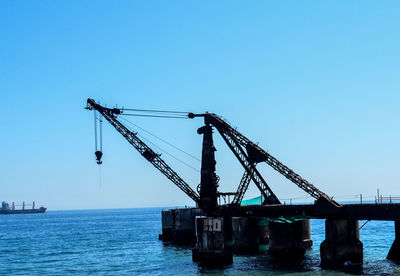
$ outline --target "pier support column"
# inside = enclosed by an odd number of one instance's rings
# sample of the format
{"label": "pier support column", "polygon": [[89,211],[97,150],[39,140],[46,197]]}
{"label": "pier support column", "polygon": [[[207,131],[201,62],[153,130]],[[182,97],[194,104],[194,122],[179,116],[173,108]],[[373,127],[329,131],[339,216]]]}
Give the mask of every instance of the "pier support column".
{"label": "pier support column", "polygon": [[231,264],[233,260],[232,250],[226,245],[227,235],[231,228],[231,225],[225,225],[228,224],[222,217],[202,217],[196,219],[197,244],[195,249],[193,249],[192,254],[192,258],[194,262],[199,262],[204,265],[218,265]]}
{"label": "pier support column", "polygon": [[195,229],[195,215],[192,213],[197,209],[187,208],[175,209],[175,223],[173,233],[173,237],[172,242],[177,245],[191,245],[195,244],[196,240]]}
{"label": "pier support column", "polygon": [[232,232],[233,248],[235,252],[257,252],[260,238],[258,220],[246,217],[232,217]]}
{"label": "pier support column", "polygon": [[162,234],[159,235],[159,240],[166,241],[172,241],[173,239],[173,231],[175,227],[175,210],[162,210],[161,214],[162,220]]}
{"label": "pier support column", "polygon": [[257,221],[258,229],[258,251],[261,252],[267,252],[268,248],[269,240],[270,233],[269,235],[269,224],[268,220],[264,219],[260,219]]}
{"label": "pier support column", "polygon": [[162,218],[162,232],[159,236],[159,240],[166,242],[171,242],[176,245],[193,245],[196,243],[195,224],[195,217],[203,215],[203,213],[200,209],[194,208],[182,208],[178,209],[162,210],[161,216]]}
{"label": "pier support column", "polygon": [[350,262],[356,264],[362,264],[363,260],[363,245],[359,238],[359,220],[333,220],[327,219],[325,223],[325,239],[320,246],[321,266],[338,266],[342,265],[346,262]]}
{"label": "pier support column", "polygon": [[392,245],[388,254],[387,259],[396,261],[400,261],[400,221],[395,221],[395,239]]}
{"label": "pier support column", "polygon": [[294,258],[296,259],[303,258],[305,253],[306,249],[312,246],[310,220],[302,220],[289,223],[269,222],[269,246],[268,253],[278,258]]}

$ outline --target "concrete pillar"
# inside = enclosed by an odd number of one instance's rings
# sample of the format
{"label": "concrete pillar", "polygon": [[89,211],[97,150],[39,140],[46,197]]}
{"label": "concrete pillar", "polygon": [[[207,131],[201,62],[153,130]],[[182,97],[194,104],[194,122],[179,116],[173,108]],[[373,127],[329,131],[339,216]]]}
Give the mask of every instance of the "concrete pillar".
{"label": "concrete pillar", "polygon": [[190,208],[175,209],[175,221],[172,238],[172,243],[179,245],[191,245],[195,244],[196,240],[195,227],[195,214],[192,212],[196,209]]}
{"label": "concrete pillar", "polygon": [[258,251],[261,252],[267,252],[268,248],[270,232],[269,234],[269,224],[268,220],[264,219],[259,219],[258,221],[257,219],[258,229]]}
{"label": "concrete pillar", "polygon": [[194,262],[199,262],[204,265],[217,265],[232,264],[233,258],[232,251],[226,245],[226,236],[228,231],[231,231],[225,228],[231,228],[231,225],[224,225],[227,224],[222,217],[201,217],[196,219],[196,227],[197,243],[195,247],[192,252],[192,258]]}
{"label": "concrete pillar", "polygon": [[400,221],[395,221],[395,239],[393,243],[387,256],[387,259],[396,261],[400,261]]}
{"label": "concrete pillar", "polygon": [[268,253],[276,257],[281,258],[294,258],[296,259],[304,257],[306,249],[312,246],[310,220],[301,220],[290,223],[270,222],[269,225],[269,246]]}
{"label": "concrete pillar", "polygon": [[359,238],[359,220],[333,220],[327,219],[325,223],[325,240],[320,244],[321,266],[340,266],[347,262],[350,262],[354,264],[362,264],[363,260],[363,245]]}
{"label": "concrete pillar", "polygon": [[174,210],[162,210],[161,214],[162,218],[162,234],[159,235],[159,240],[166,241],[172,241],[173,237],[173,231],[175,227],[175,215]]}
{"label": "concrete pillar", "polygon": [[163,210],[161,214],[162,218],[162,234],[159,235],[159,239],[166,242],[171,240],[173,244],[180,245],[192,245],[196,243],[195,224],[195,217],[203,214],[202,210],[195,208],[183,208],[177,209]]}
{"label": "concrete pillar", "polygon": [[313,243],[313,242],[311,238],[311,220],[307,219],[308,220],[302,220],[302,228],[303,240],[302,244],[304,248],[308,249],[312,247]]}
{"label": "concrete pillar", "polygon": [[259,243],[262,244],[269,244],[269,235],[270,237],[269,230],[269,223],[267,220],[261,219],[262,220],[258,220],[257,222],[259,230]]}
{"label": "concrete pillar", "polygon": [[259,233],[258,220],[246,217],[232,217],[232,232],[233,250],[237,252],[257,252],[260,238],[259,237]]}

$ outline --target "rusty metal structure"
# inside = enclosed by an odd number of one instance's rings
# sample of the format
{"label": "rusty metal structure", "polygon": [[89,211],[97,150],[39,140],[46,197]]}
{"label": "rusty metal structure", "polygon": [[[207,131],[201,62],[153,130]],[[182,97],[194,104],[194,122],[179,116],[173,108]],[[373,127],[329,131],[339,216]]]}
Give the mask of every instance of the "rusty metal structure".
{"label": "rusty metal structure", "polygon": [[[201,164],[201,182],[198,188],[199,194],[194,190],[161,158],[161,154],[157,153],[138,137],[137,132],[130,131],[118,118],[119,115],[145,116],[158,117],[181,118],[183,112],[175,112],[166,116],[162,114],[167,111],[131,109],[107,108],[97,103],[92,99],[88,99],[86,109],[97,111],[148,161],[186,194],[198,204],[200,208],[209,211],[217,210],[218,204],[218,197],[223,194],[218,192],[218,184],[219,178],[215,171],[215,165],[216,163],[214,154],[215,148],[213,142],[213,129],[216,129],[245,170],[233,198],[231,205],[240,205],[251,181],[253,181],[261,193],[264,200],[263,205],[277,205],[281,204],[279,200],[255,166],[259,163],[264,162],[266,163],[307,193],[316,199],[316,204],[337,207],[341,205],[335,201],[299,175],[279,161],[266,151],[246,137],[219,116],[213,113],[193,114],[195,113],[185,113],[186,117],[191,119],[201,117],[204,119],[204,126],[198,129],[198,134],[203,135],[202,163]],[[146,111],[159,112],[158,115],[128,114],[124,114],[125,111],[133,111],[137,112]],[[96,155],[97,163],[101,165],[101,158],[102,154],[101,150],[97,149],[97,135],[96,138]],[[96,127],[96,114],[95,116],[95,129]],[[100,131],[100,142],[102,140]]]}

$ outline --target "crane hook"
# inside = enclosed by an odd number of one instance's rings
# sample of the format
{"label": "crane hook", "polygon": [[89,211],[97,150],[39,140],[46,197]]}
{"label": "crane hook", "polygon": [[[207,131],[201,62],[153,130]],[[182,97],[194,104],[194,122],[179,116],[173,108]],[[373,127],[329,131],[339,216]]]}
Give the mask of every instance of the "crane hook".
{"label": "crane hook", "polygon": [[97,160],[97,164],[100,164],[98,165],[102,164],[102,163],[101,159],[103,154],[102,152],[98,150],[98,151],[95,152],[96,160]]}

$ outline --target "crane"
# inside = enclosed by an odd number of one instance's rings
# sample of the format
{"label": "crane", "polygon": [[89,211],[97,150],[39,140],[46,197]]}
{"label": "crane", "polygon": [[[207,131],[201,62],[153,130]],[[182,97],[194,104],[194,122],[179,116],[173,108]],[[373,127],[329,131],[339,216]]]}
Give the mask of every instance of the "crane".
{"label": "crane", "polygon": [[[122,109],[114,108],[108,108],[101,105],[95,102],[95,100],[88,98],[87,103],[86,109],[98,111],[128,142],[148,161],[155,167],[179,188],[192,199],[197,203],[199,202],[200,198],[198,194],[161,158],[161,155],[155,152],[136,135],[138,134],[130,130],[123,124],[118,120],[118,116],[124,111]],[[101,151],[96,149],[96,153],[97,163],[101,164],[100,160],[102,155]]]}
{"label": "crane", "polygon": [[[279,200],[262,176],[256,167],[258,163],[264,162],[277,171],[311,196],[316,199],[316,204],[322,205],[340,207],[338,203],[278,160],[266,151],[239,132],[236,128],[232,127],[229,123],[216,114],[207,112],[202,114],[179,112],[174,113],[184,113],[186,118],[204,117],[205,126],[199,129],[198,133],[204,135],[203,140],[203,148],[201,178],[201,183],[198,188],[200,195],[193,190],[172,168],[167,165],[160,155],[155,152],[137,136],[137,133],[130,130],[118,120],[118,115],[122,114],[124,110],[139,111],[137,112],[147,111],[163,113],[168,111],[133,109],[128,109],[108,108],[100,105],[92,99],[88,99],[86,109],[97,111],[148,161],[191,198],[201,207],[202,206],[212,209],[216,209],[216,197],[223,195],[233,193],[219,193],[217,189],[218,185],[218,177],[215,173],[215,166],[214,149],[212,138],[212,126],[216,129],[235,156],[244,168],[244,172],[231,204],[239,206],[247,190],[250,182],[253,181],[261,193],[264,200],[263,204],[280,204]],[[101,165],[102,147],[101,134],[100,136],[100,149],[97,148],[97,135],[96,138],[96,153],[97,163]],[[167,117],[162,115],[152,115],[126,114],[124,115],[162,117]],[[102,120],[95,115],[95,130],[97,134],[96,120],[100,122],[100,135],[101,133],[101,124]],[[183,117],[166,116],[170,118],[181,118]]]}
{"label": "crane", "polygon": [[188,118],[203,117],[210,124],[215,127],[233,153],[245,169],[243,176],[232,203],[239,205],[248,187],[250,181],[252,179],[261,192],[264,198],[264,204],[280,204],[279,200],[272,191],[256,168],[256,163],[265,162],[270,166],[292,182],[311,196],[317,200],[317,204],[339,207],[341,205],[299,175],[278,160],[266,151],[250,140],[217,115],[213,113],[209,113],[199,114],[189,113]]}

